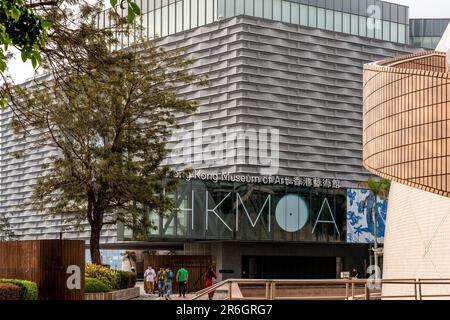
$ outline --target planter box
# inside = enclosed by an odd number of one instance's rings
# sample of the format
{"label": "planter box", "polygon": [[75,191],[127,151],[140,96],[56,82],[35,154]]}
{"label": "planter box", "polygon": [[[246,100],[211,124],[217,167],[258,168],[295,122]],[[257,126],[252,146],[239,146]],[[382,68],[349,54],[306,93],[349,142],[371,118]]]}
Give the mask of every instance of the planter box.
{"label": "planter box", "polygon": [[87,300],[127,300],[141,296],[140,295],[140,288],[138,287],[134,287],[132,288],[124,289],[110,292],[102,293],[85,293],[84,299]]}

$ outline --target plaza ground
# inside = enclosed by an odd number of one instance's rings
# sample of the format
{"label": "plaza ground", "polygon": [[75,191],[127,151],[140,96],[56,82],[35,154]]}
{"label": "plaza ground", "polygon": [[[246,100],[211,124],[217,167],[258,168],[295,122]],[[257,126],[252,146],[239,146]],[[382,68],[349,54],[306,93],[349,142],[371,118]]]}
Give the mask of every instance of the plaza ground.
{"label": "plaza ground", "polygon": [[[166,299],[162,297],[158,297],[158,294],[146,294],[144,290],[144,285],[143,281],[137,281],[136,286],[140,288],[140,297],[133,299],[134,300],[164,300]],[[181,297],[178,296],[178,292],[171,295],[171,300],[191,300],[195,295],[195,293],[191,292],[187,293],[185,298]],[[227,292],[222,292],[218,291],[220,292],[216,292],[214,296],[214,300],[223,300],[227,297]],[[201,301],[207,299],[207,297],[202,297]]]}

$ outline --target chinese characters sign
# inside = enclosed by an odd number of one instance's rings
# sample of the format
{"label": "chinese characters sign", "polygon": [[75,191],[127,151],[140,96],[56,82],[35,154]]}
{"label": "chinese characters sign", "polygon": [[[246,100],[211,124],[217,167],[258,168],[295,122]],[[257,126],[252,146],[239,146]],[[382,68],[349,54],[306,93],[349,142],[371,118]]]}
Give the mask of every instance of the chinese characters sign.
{"label": "chinese characters sign", "polygon": [[253,183],[258,184],[281,185],[303,187],[326,188],[340,189],[340,181],[336,179],[313,177],[305,177],[297,176],[293,177],[281,176],[267,176],[234,174],[227,172],[217,173],[213,173],[200,170],[195,170],[188,174],[178,171],[176,177],[185,179],[185,180],[189,181],[193,179],[200,180],[208,180],[216,182],[232,182]]}

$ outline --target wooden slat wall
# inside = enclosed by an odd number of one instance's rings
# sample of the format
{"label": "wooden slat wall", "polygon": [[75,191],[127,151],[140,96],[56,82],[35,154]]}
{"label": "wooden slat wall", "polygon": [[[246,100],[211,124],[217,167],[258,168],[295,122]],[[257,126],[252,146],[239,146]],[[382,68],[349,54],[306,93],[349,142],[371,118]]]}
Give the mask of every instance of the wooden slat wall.
{"label": "wooden slat wall", "polygon": [[[208,255],[152,255],[144,257],[144,271],[150,265],[158,272],[159,268],[168,264],[175,274],[181,266],[183,264],[184,264],[189,273],[188,290],[190,292],[194,292],[204,288],[203,276],[210,266],[215,266],[215,257]],[[174,280],[173,287],[173,292],[178,294],[178,283]]]}
{"label": "wooden slat wall", "polygon": [[[44,300],[82,300],[84,297],[84,287],[85,245],[84,241],[74,240],[32,240],[28,241],[14,241],[0,242],[0,278],[13,278],[29,280],[37,283],[39,288],[39,299]],[[70,275],[66,273],[67,269],[71,265],[76,265],[80,267],[81,283],[81,289],[68,290],[66,283],[67,279]]]}

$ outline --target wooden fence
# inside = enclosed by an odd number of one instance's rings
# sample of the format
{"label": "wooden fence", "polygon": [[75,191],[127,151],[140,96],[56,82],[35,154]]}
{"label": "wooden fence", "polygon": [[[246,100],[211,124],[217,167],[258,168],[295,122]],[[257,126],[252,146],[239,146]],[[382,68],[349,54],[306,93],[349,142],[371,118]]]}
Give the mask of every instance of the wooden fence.
{"label": "wooden fence", "polygon": [[[204,284],[203,277],[210,266],[215,266],[215,257],[208,255],[150,255],[144,257],[144,270],[150,265],[158,272],[159,268],[168,265],[175,274],[183,264],[189,273],[189,279],[187,288],[189,292],[194,292],[204,288]],[[178,294],[178,285],[176,281],[173,282],[173,292]]]}
{"label": "wooden fence", "polygon": [[[14,278],[32,281],[37,283],[39,290],[39,299],[44,300],[82,300],[84,297],[84,277],[85,255],[85,245],[84,241],[74,240],[31,240],[29,241],[10,241],[0,242],[0,278]],[[81,285],[80,289],[67,287],[67,282],[73,273],[77,273],[78,269],[80,278]],[[75,271],[70,272],[69,266],[74,266]]]}

